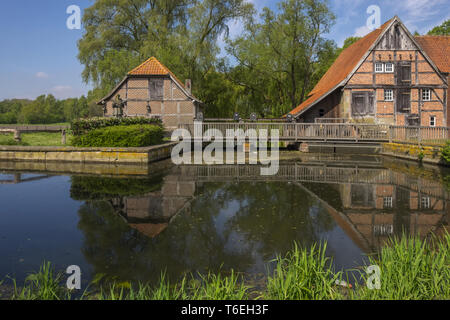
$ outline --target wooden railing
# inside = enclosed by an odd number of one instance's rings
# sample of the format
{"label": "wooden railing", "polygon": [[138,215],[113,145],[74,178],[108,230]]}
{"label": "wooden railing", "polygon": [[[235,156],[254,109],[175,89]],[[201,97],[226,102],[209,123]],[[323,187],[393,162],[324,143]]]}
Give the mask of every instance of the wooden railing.
{"label": "wooden railing", "polygon": [[450,138],[449,133],[449,127],[428,127],[394,126],[390,126],[389,133],[391,143],[392,142],[409,143],[421,145],[444,145],[446,141]]}
{"label": "wooden railing", "polygon": [[[389,141],[389,125],[355,124],[326,124],[304,123],[234,123],[212,122],[198,122],[194,125],[193,123],[187,124],[182,124],[178,127],[188,130],[191,136],[195,139],[199,139],[203,136],[226,139],[231,138],[236,134],[237,130],[242,130],[246,138],[255,138],[263,134],[267,134],[270,139],[274,130],[278,130],[279,140],[323,140],[321,141],[334,140],[363,141]],[[215,130],[217,134],[212,131]]]}
{"label": "wooden railing", "polygon": [[274,129],[278,130],[280,140],[289,141],[350,141],[357,142],[361,141],[384,142],[410,143],[421,145],[444,145],[448,138],[450,139],[450,127],[423,127],[401,126],[392,126],[385,124],[330,123],[287,123],[233,122],[195,122],[197,123],[182,124],[178,127],[188,130],[192,138],[197,139],[209,140],[213,138],[233,138],[238,130],[242,130],[246,139],[258,138],[261,134],[267,134],[270,139]]}

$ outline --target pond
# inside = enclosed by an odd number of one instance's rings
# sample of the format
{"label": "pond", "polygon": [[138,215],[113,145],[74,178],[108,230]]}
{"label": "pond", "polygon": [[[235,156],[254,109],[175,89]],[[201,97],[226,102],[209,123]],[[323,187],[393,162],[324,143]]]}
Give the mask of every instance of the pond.
{"label": "pond", "polygon": [[149,166],[144,173],[136,171],[133,175],[93,174],[47,171],[23,164],[20,170],[10,164],[0,164],[0,280],[8,275],[22,282],[29,272],[38,270],[43,261],[50,261],[60,271],[71,265],[81,266],[84,286],[98,273],[123,281],[156,281],[164,270],[172,280],[186,273],[226,271],[233,269],[252,277],[264,276],[271,266],[271,260],[292,248],[294,242],[307,247],[319,242],[328,241],[327,254],[334,259],[335,269],[348,269],[361,266],[367,254],[374,253],[392,236],[403,232],[424,237],[432,232],[439,233],[448,221],[448,193],[445,183],[447,170],[433,166],[423,167],[414,163],[385,158],[349,156],[345,158],[314,158],[282,162],[276,176],[261,177],[257,165],[173,166],[169,161]]}

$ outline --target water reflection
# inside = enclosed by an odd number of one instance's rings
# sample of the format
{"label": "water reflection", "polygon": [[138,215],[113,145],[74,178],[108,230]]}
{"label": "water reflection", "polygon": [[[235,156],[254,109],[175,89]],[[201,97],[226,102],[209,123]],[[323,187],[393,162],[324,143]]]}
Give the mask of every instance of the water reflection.
{"label": "water reflection", "polygon": [[[164,269],[173,279],[187,272],[201,272],[233,269],[252,274],[264,273],[269,262],[278,254],[282,254],[291,248],[294,240],[305,246],[328,239],[328,253],[335,258],[337,268],[351,268],[361,264],[365,253],[375,252],[391,236],[404,232],[425,237],[432,232],[439,233],[448,227],[448,192],[441,182],[441,174],[433,167],[422,169],[414,165],[373,158],[372,162],[315,161],[282,163],[276,176],[262,177],[258,166],[249,165],[235,166],[186,166],[170,167],[152,174],[118,178],[92,175],[70,177],[70,198],[79,202],[77,227],[82,233],[81,253],[92,269],[91,274],[103,273],[126,279],[149,281],[157,279]],[[42,173],[18,178],[16,173],[0,175],[0,181],[19,184],[52,177]]]}

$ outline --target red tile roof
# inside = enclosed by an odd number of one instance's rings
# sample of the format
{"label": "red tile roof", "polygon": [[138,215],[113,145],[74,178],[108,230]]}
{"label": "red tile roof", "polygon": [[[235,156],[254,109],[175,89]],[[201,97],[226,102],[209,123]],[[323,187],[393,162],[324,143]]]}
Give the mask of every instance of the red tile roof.
{"label": "red tile roof", "polygon": [[394,18],[393,18],[378,28],[356,42],[344,50],[343,51],[310,93],[307,99],[289,113],[293,115],[296,115],[305,110],[320,99],[325,97],[333,91],[341,82],[345,80],[348,76],[358,64],[374,43],[383,32],[390,24]]}
{"label": "red tile roof", "polygon": [[184,85],[170,70],[154,57],[151,57],[140,65],[135,68],[128,73],[128,75],[171,75],[184,89]]}
{"label": "red tile roof", "polygon": [[416,36],[415,39],[429,57],[439,69],[442,73],[450,73],[450,36]]}

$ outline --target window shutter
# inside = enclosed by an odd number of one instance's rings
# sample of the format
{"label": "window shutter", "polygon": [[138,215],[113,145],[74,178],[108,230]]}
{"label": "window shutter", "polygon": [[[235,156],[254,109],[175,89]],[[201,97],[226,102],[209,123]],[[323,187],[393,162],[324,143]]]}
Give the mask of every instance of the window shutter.
{"label": "window shutter", "polygon": [[163,100],[163,90],[164,80],[162,79],[151,79],[149,84],[150,86],[150,91],[151,99],[154,100]]}
{"label": "window shutter", "polygon": [[374,93],[372,92],[368,92],[368,108],[367,112],[370,114],[373,114],[374,112]]}

